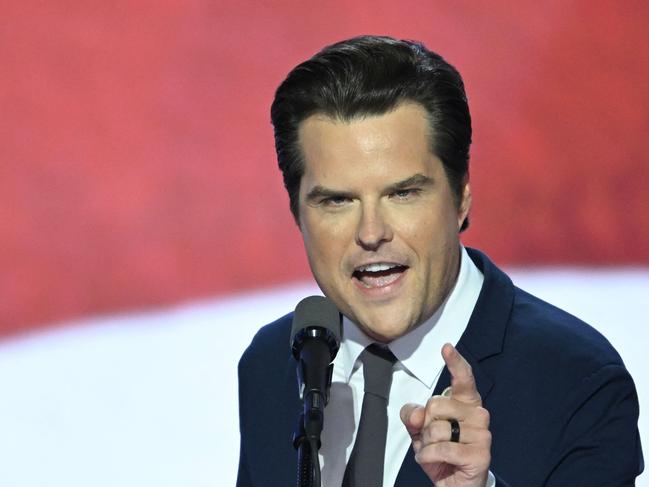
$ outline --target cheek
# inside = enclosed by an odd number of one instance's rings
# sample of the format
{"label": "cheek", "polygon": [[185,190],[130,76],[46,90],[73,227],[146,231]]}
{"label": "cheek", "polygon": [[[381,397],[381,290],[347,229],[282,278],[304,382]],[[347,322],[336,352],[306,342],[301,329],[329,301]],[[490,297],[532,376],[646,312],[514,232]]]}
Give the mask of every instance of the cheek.
{"label": "cheek", "polygon": [[425,249],[430,248],[439,237],[440,231],[443,227],[438,215],[433,211],[420,211],[418,213],[397,219],[396,233],[413,248],[420,249]]}
{"label": "cheek", "polygon": [[417,218],[401,219],[397,232],[404,243],[416,253],[419,259],[424,260],[436,259],[446,254],[448,248],[454,245],[458,242],[458,231],[454,212],[435,211],[432,209],[420,213]]}
{"label": "cheek", "polygon": [[342,235],[336,231],[336,227],[332,225],[324,223],[321,219],[306,219],[300,226],[306,251],[313,271],[330,272],[339,267],[339,263],[344,253],[344,248]]}

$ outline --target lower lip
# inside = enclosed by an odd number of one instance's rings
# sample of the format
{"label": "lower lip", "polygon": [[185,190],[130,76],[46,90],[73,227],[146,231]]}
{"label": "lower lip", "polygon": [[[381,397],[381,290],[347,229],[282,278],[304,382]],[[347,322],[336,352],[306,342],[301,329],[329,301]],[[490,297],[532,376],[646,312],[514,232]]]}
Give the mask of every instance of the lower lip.
{"label": "lower lip", "polygon": [[351,277],[357,289],[364,295],[368,297],[381,298],[391,297],[390,295],[396,293],[403,284],[406,275],[410,268],[406,268],[399,276],[397,279],[383,286],[371,287],[367,287],[359,280],[353,277]]}

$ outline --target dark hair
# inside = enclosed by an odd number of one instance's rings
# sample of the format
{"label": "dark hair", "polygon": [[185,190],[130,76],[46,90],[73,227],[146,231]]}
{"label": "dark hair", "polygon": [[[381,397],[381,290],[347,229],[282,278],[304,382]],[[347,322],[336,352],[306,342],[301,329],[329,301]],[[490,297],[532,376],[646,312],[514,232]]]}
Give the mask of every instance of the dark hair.
{"label": "dark hair", "polygon": [[[312,114],[322,114],[338,120],[347,121],[364,116],[385,114],[405,102],[414,102],[423,106],[427,112],[431,130],[431,151],[441,160],[457,204],[461,201],[463,184],[468,173],[469,151],[471,140],[471,120],[462,78],[456,69],[437,54],[428,50],[422,43],[377,36],[360,36],[330,45],[308,60],[295,67],[277,89],[271,111],[278,161],[289,196],[291,212],[299,220],[298,196],[304,165],[298,141],[298,125]],[[468,227],[468,219],[464,220],[461,231]]]}

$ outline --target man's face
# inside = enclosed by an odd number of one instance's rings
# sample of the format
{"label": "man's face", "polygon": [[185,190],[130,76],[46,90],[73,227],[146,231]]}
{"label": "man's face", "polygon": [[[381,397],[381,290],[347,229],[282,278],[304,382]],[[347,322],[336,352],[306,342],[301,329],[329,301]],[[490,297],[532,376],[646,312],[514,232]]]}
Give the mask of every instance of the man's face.
{"label": "man's face", "polygon": [[430,317],[452,290],[459,268],[459,228],[470,207],[470,190],[467,182],[458,208],[441,162],[429,149],[429,129],[424,108],[417,104],[404,104],[388,114],[356,119],[350,122],[337,121],[322,115],[314,115],[302,122],[299,128],[299,143],[306,163],[299,194],[299,223],[312,272],[321,289],[347,317],[354,321],[373,339],[388,342],[406,333]]}

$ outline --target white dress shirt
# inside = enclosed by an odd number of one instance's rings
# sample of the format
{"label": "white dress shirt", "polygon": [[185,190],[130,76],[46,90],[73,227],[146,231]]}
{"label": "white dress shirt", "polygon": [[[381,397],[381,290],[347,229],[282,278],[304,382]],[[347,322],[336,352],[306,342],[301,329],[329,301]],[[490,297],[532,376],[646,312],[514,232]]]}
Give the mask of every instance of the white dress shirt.
{"label": "white dress shirt", "polygon": [[[394,371],[388,406],[388,423],[383,486],[393,486],[403,461],[412,441],[399,417],[400,408],[407,402],[425,404],[432,394],[444,365],[441,353],[442,345],[448,342],[454,344],[458,342],[467,325],[478,298],[484,278],[462,246],[460,270],[457,281],[452,291],[437,311],[425,322],[407,334],[390,343],[389,348],[398,360]],[[339,352],[335,358],[330,400],[325,410],[325,418],[320,455],[323,487],[340,487],[347,462],[352,451],[359,422],[364,391],[362,364],[358,359],[361,352],[373,341],[347,318],[343,317],[343,337]],[[490,472],[487,487],[496,484]]]}

